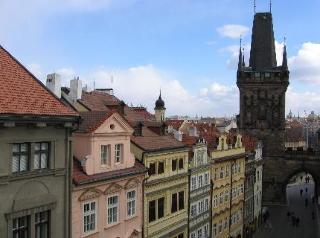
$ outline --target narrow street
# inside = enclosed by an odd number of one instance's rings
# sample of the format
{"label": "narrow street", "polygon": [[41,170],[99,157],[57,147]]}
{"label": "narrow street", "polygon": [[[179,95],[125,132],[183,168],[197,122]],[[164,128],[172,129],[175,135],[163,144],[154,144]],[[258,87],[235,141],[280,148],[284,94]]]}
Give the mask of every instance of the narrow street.
{"label": "narrow street", "polygon": [[[312,182],[308,183],[297,181],[296,183],[291,184],[287,186],[287,195],[289,203],[288,206],[275,206],[269,207],[270,216],[269,220],[272,225],[262,225],[261,229],[254,234],[254,238],[318,238],[318,214],[315,208],[316,205],[312,203],[312,199],[314,192],[314,185]],[[292,225],[291,217],[287,218],[287,211],[294,212],[294,216],[299,217],[300,221],[298,227]],[[312,219],[312,211],[316,212],[315,213],[315,220]],[[305,206],[305,201],[306,197],[308,200],[308,207]],[[303,193],[300,197],[300,189],[303,189]],[[305,191],[307,187],[308,192]]]}

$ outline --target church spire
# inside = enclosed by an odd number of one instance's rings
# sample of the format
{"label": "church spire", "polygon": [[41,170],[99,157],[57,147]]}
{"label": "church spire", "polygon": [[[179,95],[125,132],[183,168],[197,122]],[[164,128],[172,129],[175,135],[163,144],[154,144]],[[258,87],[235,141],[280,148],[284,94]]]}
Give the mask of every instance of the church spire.
{"label": "church spire", "polygon": [[243,65],[243,61],[241,60],[243,60],[242,49],[241,50],[242,44],[242,39],[240,35],[240,41],[239,54],[238,69],[238,70],[242,70],[241,69]]}
{"label": "church spire", "polygon": [[286,42],[286,38],[284,38],[283,54],[282,68],[284,69],[288,69],[287,57]]}

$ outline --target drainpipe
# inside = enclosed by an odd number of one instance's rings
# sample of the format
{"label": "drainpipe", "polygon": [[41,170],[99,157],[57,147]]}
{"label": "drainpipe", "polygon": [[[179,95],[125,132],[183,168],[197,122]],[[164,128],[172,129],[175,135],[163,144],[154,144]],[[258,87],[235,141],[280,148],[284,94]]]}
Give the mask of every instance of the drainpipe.
{"label": "drainpipe", "polygon": [[230,188],[229,203],[229,226],[228,237],[230,237],[231,227],[231,218],[232,202],[232,194],[233,178],[233,169],[235,161],[233,160],[232,160],[230,172],[231,172],[230,175],[231,175],[230,178]]}
{"label": "drainpipe", "polygon": [[188,172],[188,190],[189,188],[188,192],[189,190],[188,197],[188,204],[187,202],[188,206],[187,210],[188,214],[187,212],[188,221],[187,232],[187,237],[189,237],[189,234],[190,230],[189,232],[190,228],[189,230],[190,220],[190,205],[191,189],[191,185],[190,187],[191,181],[191,170],[189,167]]}
{"label": "drainpipe", "polygon": [[[209,237],[212,237],[212,227],[213,213],[212,201],[213,197],[213,188],[214,184],[212,179],[210,178],[210,215],[211,221],[210,219],[209,230],[210,228],[209,234],[211,234]],[[211,170],[210,172],[210,176],[211,178]]]}

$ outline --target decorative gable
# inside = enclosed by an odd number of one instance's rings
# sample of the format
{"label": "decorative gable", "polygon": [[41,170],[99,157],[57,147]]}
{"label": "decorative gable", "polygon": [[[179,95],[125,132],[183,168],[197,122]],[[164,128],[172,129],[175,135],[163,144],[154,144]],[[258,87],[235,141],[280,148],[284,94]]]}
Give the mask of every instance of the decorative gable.
{"label": "decorative gable", "polygon": [[100,196],[103,192],[101,190],[93,188],[90,188],[88,189],[81,194],[78,200],[81,201],[89,200]]}
{"label": "decorative gable", "polygon": [[115,183],[113,183],[109,186],[108,186],[104,192],[105,195],[114,193],[118,192],[122,189],[124,188],[120,185]]}
{"label": "decorative gable", "polygon": [[113,113],[110,117],[105,120],[95,131],[95,133],[106,133],[111,134],[115,133],[119,134],[120,133],[127,134],[131,135],[133,133],[133,129],[123,117],[118,113]]}
{"label": "decorative gable", "polygon": [[136,178],[134,179],[128,180],[124,187],[126,190],[132,188],[137,187],[138,184],[140,184],[140,180]]}

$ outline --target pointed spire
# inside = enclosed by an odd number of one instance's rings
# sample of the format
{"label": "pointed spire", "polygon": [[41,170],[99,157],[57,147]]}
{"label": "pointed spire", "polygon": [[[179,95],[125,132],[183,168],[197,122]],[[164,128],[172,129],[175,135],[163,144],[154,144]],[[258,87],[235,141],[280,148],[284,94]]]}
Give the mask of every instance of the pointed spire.
{"label": "pointed spire", "polygon": [[284,37],[284,41],[283,54],[283,59],[282,66],[284,69],[288,69],[287,58],[286,43],[286,37]]}
{"label": "pointed spire", "polygon": [[242,52],[242,66],[244,69],[245,65],[245,60],[244,51],[244,47],[242,50],[243,54]]}
{"label": "pointed spire", "polygon": [[238,69],[239,70],[241,70],[243,64],[242,59],[243,61],[242,51],[241,47],[242,49],[242,38],[240,34],[240,41],[239,54]]}
{"label": "pointed spire", "polygon": [[269,6],[270,8],[270,13],[272,13],[272,0],[270,0]]}
{"label": "pointed spire", "polygon": [[161,99],[161,89],[160,87],[160,92],[159,99]]}

